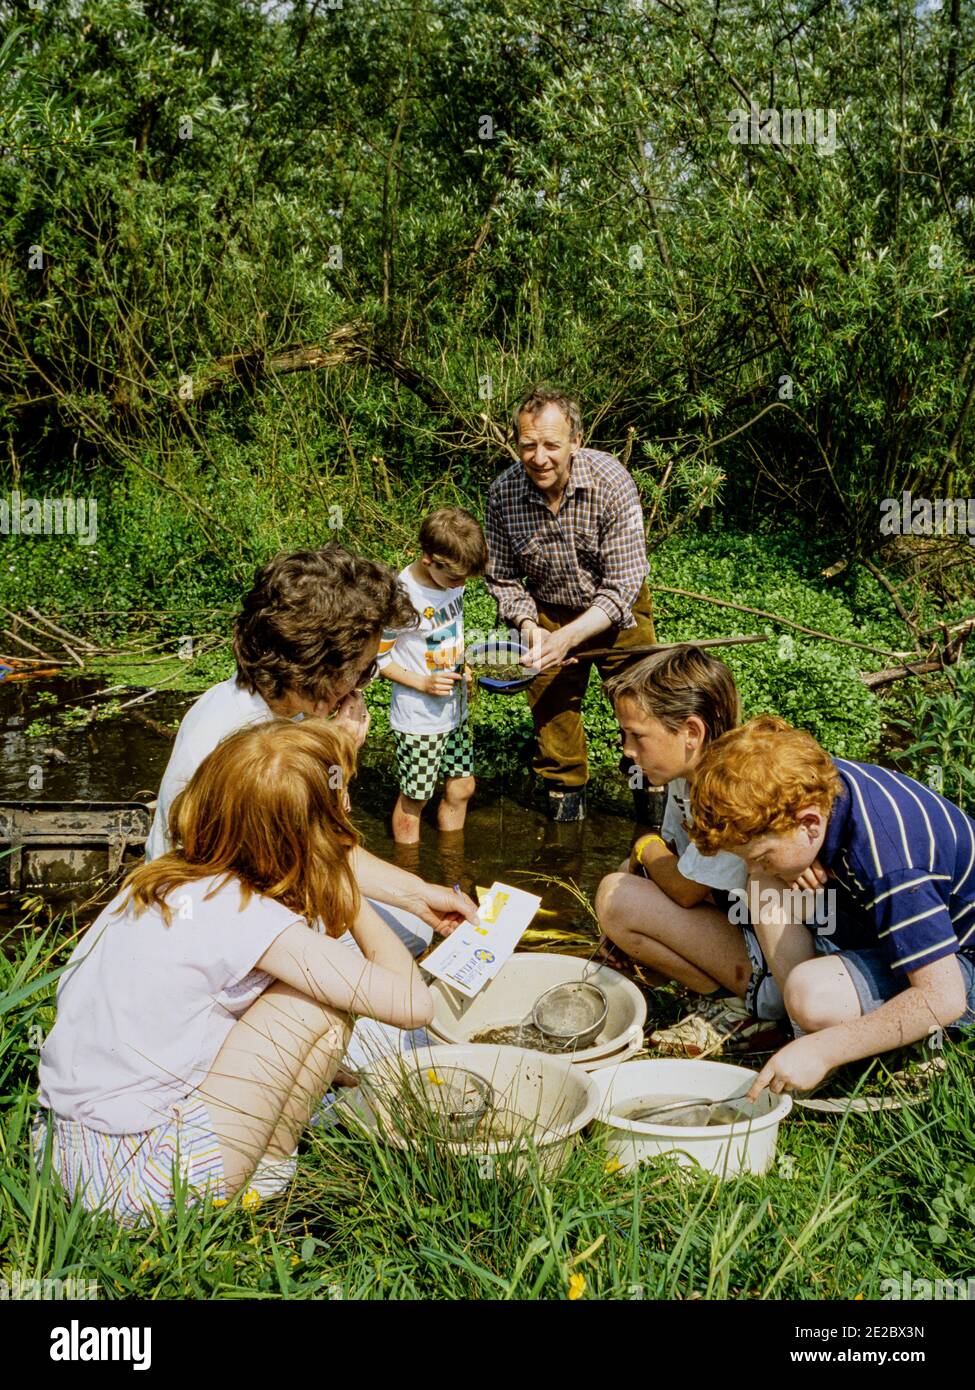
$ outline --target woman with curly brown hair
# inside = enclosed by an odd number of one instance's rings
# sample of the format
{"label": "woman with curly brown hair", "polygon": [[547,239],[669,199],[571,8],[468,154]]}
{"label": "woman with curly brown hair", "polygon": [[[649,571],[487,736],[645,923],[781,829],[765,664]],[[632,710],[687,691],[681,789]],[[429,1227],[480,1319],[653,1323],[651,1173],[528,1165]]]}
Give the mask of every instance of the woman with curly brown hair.
{"label": "woman with curly brown hair", "polygon": [[[183,718],[160,789],[156,814],[147,842],[146,857],[150,861],[172,848],[171,806],[204,758],[231,732],[278,717],[327,716],[350,731],[360,747],[369,725],[360,690],[375,675],[375,659],[384,629],[413,627],[417,618],[409,599],[389,567],[353,554],[335,541],[320,549],[279,554],[258,570],[234,625],[235,675],[205,691]],[[447,934],[462,920],[476,918],[476,907],[466,895],[424,881],[373,856],[360,846],[353,851],[352,862],[359,889],[414,952],[429,943],[432,929]]]}

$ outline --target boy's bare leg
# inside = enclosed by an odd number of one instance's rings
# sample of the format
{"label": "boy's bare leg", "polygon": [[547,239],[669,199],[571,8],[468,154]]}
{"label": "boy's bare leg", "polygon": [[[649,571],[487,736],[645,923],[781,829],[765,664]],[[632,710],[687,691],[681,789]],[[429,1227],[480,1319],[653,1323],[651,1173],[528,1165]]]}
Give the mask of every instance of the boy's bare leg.
{"label": "boy's bare leg", "polygon": [[596,893],[596,911],[604,933],[632,958],[699,993],[712,993],[720,984],[743,997],[751,975],[751,966],[741,930],[713,905],[701,904],[689,909],[677,906],[654,882],[625,872],[604,877]]}
{"label": "boy's bare leg", "polygon": [[401,792],[394,807],[392,818],[392,828],[395,841],[402,844],[416,844],[420,837],[420,818],[426,802],[407,797]]}
{"label": "boy's bare leg", "polygon": [[827,954],[795,965],[789,976],[783,995],[787,1011],[794,1024],[805,1033],[817,1032],[830,1027],[854,1022],[862,1016],[863,1011],[852,977],[839,956]]}
{"label": "boy's bare leg", "polygon": [[802,922],[802,895],[793,893],[783,881],[771,877],[755,876],[749,879],[748,898],[751,924],[768,965],[784,999],[788,980],[793,970],[804,962],[812,960],[816,953],[814,932]]}
{"label": "boy's bare leg", "polygon": [[474,792],[476,783],[473,776],[446,778],[444,789],[444,793],[438,808],[437,821],[439,830],[446,832],[460,831],[465,823],[468,803]]}
{"label": "boy's bare leg", "polygon": [[277,981],[258,998],[232,1028],[198,1093],[207,1105],[213,1130],[222,1148],[228,1195],[239,1189],[264,1155],[277,1159],[291,1155],[301,1129],[338,1068],[352,1030],[348,1018]]}

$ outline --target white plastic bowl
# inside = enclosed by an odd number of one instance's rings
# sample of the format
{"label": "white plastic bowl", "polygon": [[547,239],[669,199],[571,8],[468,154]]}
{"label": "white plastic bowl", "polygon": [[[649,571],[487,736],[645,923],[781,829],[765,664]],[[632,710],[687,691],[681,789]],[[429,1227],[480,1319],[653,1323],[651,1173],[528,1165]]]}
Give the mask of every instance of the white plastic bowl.
{"label": "white plastic bowl", "polygon": [[595,1073],[594,1079],[602,1099],[595,1134],[603,1140],[610,1159],[616,1158],[619,1169],[630,1172],[639,1162],[664,1154],[675,1154],[682,1165],[696,1164],[724,1178],[744,1172],[762,1174],[769,1170],[774,1157],[779,1125],[792,1108],[792,1096],[765,1091],[754,1104],[742,1103],[746,1115],[734,1124],[700,1127],[685,1127],[625,1119],[613,1111],[644,1096],[660,1102],[692,1096],[716,1101],[739,1094],[758,1073],[742,1067],[707,1060],[641,1059]]}
{"label": "white plastic bowl", "polygon": [[[360,1087],[343,1098],[342,1106],[357,1117],[367,1130],[402,1150],[414,1143],[396,1124],[397,1096],[411,1073],[465,1067],[489,1082],[500,1105],[525,1120],[517,1124],[522,1133],[510,1139],[437,1140],[445,1149],[475,1158],[480,1176],[493,1177],[497,1157],[528,1149],[524,1133],[531,1129],[541,1172],[549,1177],[561,1170],[584,1128],[593,1120],[600,1106],[600,1094],[589,1074],[560,1057],[506,1046],[472,1045],[423,1047],[401,1055],[379,1058],[360,1073]],[[527,1158],[511,1160],[516,1173],[527,1171]]]}
{"label": "white plastic bowl", "polygon": [[[429,981],[435,1003],[433,1020],[426,1031],[437,1040],[449,1043],[467,1044],[473,1035],[492,1029],[514,1025],[531,1018],[532,1010],[540,995],[557,984],[581,980],[588,964],[578,957],[544,952],[515,953],[494,979],[470,1000],[440,980]],[[623,1061],[641,1049],[647,1013],[646,999],[636,985],[606,965],[590,970],[587,979],[601,989],[607,998],[607,1017],[592,1046],[566,1053],[564,1058],[577,1068],[592,1071]]]}

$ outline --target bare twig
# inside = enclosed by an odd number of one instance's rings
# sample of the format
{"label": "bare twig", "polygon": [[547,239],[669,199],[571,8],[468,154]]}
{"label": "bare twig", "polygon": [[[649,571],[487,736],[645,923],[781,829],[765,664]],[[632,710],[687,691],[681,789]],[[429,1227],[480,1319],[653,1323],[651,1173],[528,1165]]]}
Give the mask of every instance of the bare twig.
{"label": "bare twig", "polygon": [[34,653],[48,663],[60,664],[63,665],[63,661],[56,657],[52,656],[25,639],[17,635],[17,633],[5,627],[2,631],[4,635],[27,650]]}
{"label": "bare twig", "polygon": [[912,633],[917,646],[918,635],[916,615],[909,614],[904,605],[894,586],[884,573],[869,559],[864,558],[860,561],[865,567],[889,594],[899,615]]}
{"label": "bare twig", "polygon": [[670,593],[765,618],[808,635],[839,644],[870,651],[876,654],[894,658],[911,657],[912,653],[897,652],[852,639],[845,639],[838,636],[803,626],[779,615],[753,607],[738,604],[680,588],[656,584],[647,585],[652,591]]}
{"label": "bare twig", "polygon": [[94,653],[98,649],[86,639],[77,637],[51,621],[32,607],[28,606],[27,611],[33,619],[45,626],[55,635],[72,643],[77,647]]}

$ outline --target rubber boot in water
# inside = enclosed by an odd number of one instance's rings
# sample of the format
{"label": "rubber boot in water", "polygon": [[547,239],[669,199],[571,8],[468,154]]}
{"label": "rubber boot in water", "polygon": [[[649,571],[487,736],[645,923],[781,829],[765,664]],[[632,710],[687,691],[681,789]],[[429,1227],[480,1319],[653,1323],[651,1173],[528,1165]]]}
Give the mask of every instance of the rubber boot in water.
{"label": "rubber boot in water", "polygon": [[548,817],[555,822],[573,822],[584,821],[586,814],[586,800],[585,785],[574,788],[549,788],[548,793]]}

